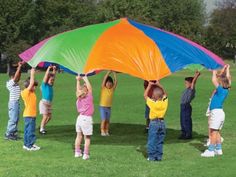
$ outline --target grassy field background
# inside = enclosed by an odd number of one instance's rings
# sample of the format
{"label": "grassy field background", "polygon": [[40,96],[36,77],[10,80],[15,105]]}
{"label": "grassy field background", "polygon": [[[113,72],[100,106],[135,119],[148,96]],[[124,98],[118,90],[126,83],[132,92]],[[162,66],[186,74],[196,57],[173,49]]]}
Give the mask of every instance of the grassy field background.
{"label": "grassy field background", "polygon": [[[23,143],[23,139],[16,142],[3,140],[8,118],[7,113],[8,92],[4,86],[8,78],[7,75],[0,75],[0,136],[0,173],[0,177],[67,177],[114,177],[118,176],[129,177],[145,177],[164,176],[181,177],[185,176],[198,177],[212,176],[216,177],[232,177],[236,176],[236,171],[235,167],[236,161],[235,153],[236,145],[235,117],[236,113],[236,94],[235,90],[236,84],[233,82],[232,88],[224,107],[226,114],[226,121],[222,133],[225,140],[223,144],[224,155],[220,157],[206,159],[200,157],[200,153],[204,150],[203,141],[206,137],[207,133],[207,120],[205,113],[210,95],[214,88],[211,82],[211,73],[207,71],[203,71],[198,81],[196,88],[196,97],[192,103],[193,109],[193,121],[194,139],[190,141],[184,141],[178,140],[180,126],[179,123],[179,106],[181,93],[184,89],[184,77],[193,75],[195,73],[188,71],[183,71],[161,80],[169,95],[169,107],[166,117],[167,131],[167,135],[164,146],[164,158],[162,162],[158,163],[148,162],[145,156],[146,135],[144,132],[144,114],[143,81],[139,79],[122,74],[118,74],[118,86],[114,96],[112,111],[111,137],[101,137],[99,131],[99,123],[100,121],[98,107],[101,83],[104,72],[90,78],[93,86],[94,101],[96,109],[94,117],[94,134],[92,138],[91,152],[91,156],[90,160],[86,161],[74,158],[73,149],[75,134],[75,130],[74,126],[77,115],[75,104],[75,77],[68,74],[58,74],[55,83],[55,95],[53,103],[53,118],[47,127],[48,133],[46,136],[39,135],[37,130],[37,144],[42,147],[42,150],[35,152],[27,152],[22,149]],[[21,114],[19,126],[21,138],[23,136],[23,119]],[[42,81],[43,73],[35,75],[38,81]],[[232,73],[233,79],[236,75],[236,70],[232,65]],[[42,118],[37,115],[37,128]],[[38,102],[40,99],[39,87],[37,90]],[[22,80],[29,76],[23,73]]]}

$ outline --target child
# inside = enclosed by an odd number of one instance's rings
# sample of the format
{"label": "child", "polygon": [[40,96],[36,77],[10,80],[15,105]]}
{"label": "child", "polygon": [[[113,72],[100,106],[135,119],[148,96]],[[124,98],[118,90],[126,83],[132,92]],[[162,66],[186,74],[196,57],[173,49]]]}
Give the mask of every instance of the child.
{"label": "child", "polygon": [[220,130],[222,129],[224,122],[225,118],[225,114],[223,110],[223,104],[228,95],[230,86],[231,84],[231,78],[229,69],[230,67],[231,66],[227,65],[223,68],[223,74],[219,75],[219,77],[217,80],[217,71],[215,70],[213,71],[212,80],[213,84],[216,88],[216,90],[212,98],[210,105],[210,118],[209,122],[210,134],[210,144],[208,148],[205,152],[200,155],[203,157],[213,157],[216,155],[221,155],[223,154],[222,150]]}
{"label": "child", "polygon": [[[43,116],[41,123],[40,130],[39,129],[40,134],[45,135],[46,133],[45,127],[47,123],[51,120],[52,110],[53,89],[54,79],[55,81],[56,70],[56,66],[49,66],[45,74],[41,87],[42,95],[42,99],[39,104],[40,115],[41,113]],[[53,70],[53,72],[51,74],[50,71],[52,68]]]}
{"label": "child", "polygon": [[156,88],[155,87],[153,91],[152,98],[148,97],[148,93],[151,87],[155,83],[149,82],[149,84],[147,88],[144,93],[144,97],[149,108],[150,108],[150,112],[149,116],[150,120],[148,135],[148,153],[148,159],[146,160],[155,161],[160,161],[162,160],[163,150],[163,145],[166,132],[164,118],[168,105],[168,100],[167,95],[162,87],[159,82],[156,82],[157,87]]}
{"label": "child", "polygon": [[35,131],[37,110],[36,105],[36,96],[35,91],[37,84],[38,86],[37,80],[36,82],[34,78],[35,72],[35,68],[32,68],[31,71],[30,78],[25,81],[24,84],[25,88],[21,93],[22,98],[24,102],[25,108],[23,113],[24,121],[25,121],[24,128],[24,144],[23,149],[27,150],[28,151],[36,151],[40,149],[41,148],[36,145],[35,144],[36,140]]}
{"label": "child", "polygon": [[80,85],[81,76],[77,76],[77,89],[76,91],[77,101],[76,103],[78,112],[80,113],[77,119],[76,124],[76,128],[77,136],[75,142],[75,157],[80,157],[82,156],[82,152],[80,148],[82,141],[84,135],[84,142],[85,140],[83,159],[85,160],[89,159],[90,138],[93,133],[93,123],[92,116],[94,112],[93,98],[92,93],[92,88],[90,83],[87,77],[83,77],[83,79],[85,83],[82,87],[82,85]]}
{"label": "child", "polygon": [[197,71],[194,76],[195,77],[186,77],[185,80],[185,86],[186,88],[182,94],[181,103],[180,108],[181,106],[180,115],[181,133],[179,139],[183,139],[184,140],[193,138],[192,137],[192,120],[191,116],[192,114],[192,110],[191,101],[194,99],[195,95],[195,85],[197,80],[200,75],[200,72]]}
{"label": "child", "polygon": [[112,102],[113,94],[116,88],[117,84],[117,79],[116,74],[117,73],[113,72],[114,78],[114,83],[112,77],[111,77],[108,75],[112,72],[110,71],[105,75],[102,83],[100,105],[101,125],[100,127],[101,131],[101,136],[109,136],[109,127],[111,111]]}
{"label": "child", "polygon": [[[145,115],[146,123],[145,132],[148,133],[150,120],[149,118],[149,114],[150,110],[148,106],[147,105],[146,103],[145,108]],[[148,97],[150,97],[151,99],[153,91],[154,87],[155,86],[152,86],[149,91],[148,93]],[[144,82],[144,89],[145,91],[148,86],[149,83],[146,79]],[[150,81],[154,83],[157,81]]]}
{"label": "child", "polygon": [[10,79],[11,80],[7,81],[6,86],[9,92],[8,112],[9,118],[7,128],[5,135],[5,139],[10,140],[17,140],[18,137],[17,136],[18,131],[17,127],[19,119],[20,109],[20,101],[19,103],[20,95],[20,87],[18,83],[20,79],[21,75],[21,68],[23,63],[19,61],[18,66],[16,72],[11,72],[9,73]]}

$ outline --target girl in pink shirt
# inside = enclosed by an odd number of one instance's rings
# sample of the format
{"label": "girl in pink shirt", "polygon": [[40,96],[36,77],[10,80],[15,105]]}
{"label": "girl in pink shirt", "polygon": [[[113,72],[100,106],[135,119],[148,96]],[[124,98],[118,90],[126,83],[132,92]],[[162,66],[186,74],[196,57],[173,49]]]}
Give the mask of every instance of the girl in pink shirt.
{"label": "girl in pink shirt", "polygon": [[[77,88],[76,92],[77,100],[76,104],[77,110],[79,113],[79,115],[76,122],[76,128],[77,136],[75,142],[75,157],[82,157],[82,155],[84,160],[90,159],[89,158],[90,137],[93,133],[93,123],[92,116],[94,112],[93,98],[92,93],[92,88],[90,83],[87,77],[86,76],[82,78],[79,76],[76,77],[77,81]],[[83,138],[84,137],[85,142],[83,155],[80,148]],[[80,81],[83,79],[84,81],[84,85],[81,85]]]}

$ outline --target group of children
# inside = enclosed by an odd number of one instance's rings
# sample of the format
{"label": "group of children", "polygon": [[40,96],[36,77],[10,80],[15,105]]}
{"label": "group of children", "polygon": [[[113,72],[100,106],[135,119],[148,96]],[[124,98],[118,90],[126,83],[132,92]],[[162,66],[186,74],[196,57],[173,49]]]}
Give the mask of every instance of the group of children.
{"label": "group of children", "polygon": [[[11,78],[7,83],[7,87],[10,93],[9,104],[9,119],[6,133],[5,135],[6,139],[17,140],[17,126],[19,119],[20,106],[19,105],[20,94],[21,94],[25,107],[23,115],[25,123],[24,130],[24,144],[23,149],[32,151],[41,149],[35,143],[36,139],[35,132],[35,122],[37,111],[35,90],[38,83],[34,80],[35,68],[31,69],[30,77],[24,83],[25,88],[21,93],[18,82],[20,81],[22,63],[19,63],[15,75],[11,74]],[[168,101],[167,94],[162,85],[157,81],[146,81],[145,88],[144,97],[146,101],[146,111],[145,116],[147,119],[148,138],[147,151],[149,161],[161,161],[163,153],[163,145],[166,131],[164,118],[168,107]],[[212,81],[216,88],[213,94],[209,107],[209,148],[200,156],[204,157],[212,157],[216,155],[223,155],[222,151],[220,131],[223,125],[225,117],[223,109],[223,104],[228,94],[231,83],[231,78],[229,70],[230,66],[226,64],[221,72],[213,71]],[[75,157],[81,157],[85,160],[89,159],[90,138],[93,133],[93,118],[94,108],[92,92],[92,87],[87,77],[78,75],[76,78],[77,82],[76,91],[76,95],[77,99],[76,104],[77,110],[79,114],[76,121],[76,129],[77,135],[75,141]],[[179,139],[192,139],[192,120],[191,116],[192,112],[191,102],[195,96],[195,85],[200,73],[196,72],[194,77],[189,77],[185,78],[185,84],[186,88],[183,93],[181,98],[180,113],[181,134]],[[108,71],[104,77],[101,88],[100,108],[101,122],[101,136],[109,136],[109,127],[113,95],[117,85],[117,81],[116,72]],[[42,99],[39,104],[40,112],[43,116],[39,132],[45,136],[46,132],[45,127],[51,118],[53,93],[53,86],[57,67],[49,66],[45,74],[41,87],[42,95]],[[84,137],[84,151],[81,150],[81,145]],[[114,80],[109,74],[113,73]],[[84,84],[80,83],[83,79]]]}

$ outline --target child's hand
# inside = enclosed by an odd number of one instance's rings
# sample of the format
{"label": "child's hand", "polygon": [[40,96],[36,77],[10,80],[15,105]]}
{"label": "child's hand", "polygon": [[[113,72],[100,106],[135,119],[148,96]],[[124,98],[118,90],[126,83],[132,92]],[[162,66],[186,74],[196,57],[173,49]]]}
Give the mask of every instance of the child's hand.
{"label": "child's hand", "polygon": [[226,66],[226,68],[230,69],[230,65],[228,64],[224,65]]}
{"label": "child's hand", "polygon": [[18,62],[18,67],[22,67],[22,65],[26,62],[20,61],[22,62]]}
{"label": "child's hand", "polygon": [[53,67],[52,65],[52,69],[55,70],[58,68],[54,65]]}
{"label": "child's hand", "polygon": [[79,74],[76,78],[76,80],[80,81],[82,78]]}
{"label": "child's hand", "polygon": [[35,74],[35,70],[36,70],[33,66],[31,69],[31,74]]}
{"label": "child's hand", "polygon": [[202,74],[198,71],[196,71],[195,74],[196,76],[200,76]]}

